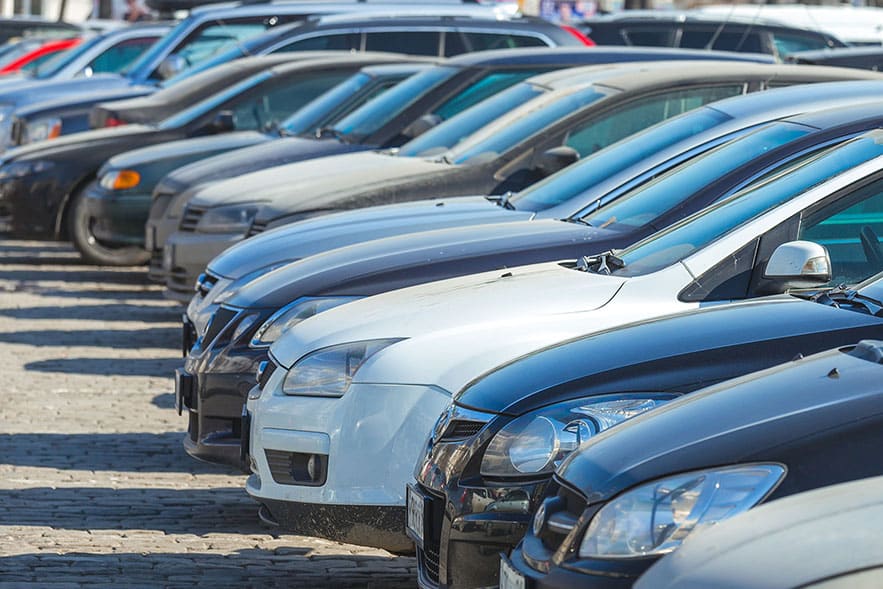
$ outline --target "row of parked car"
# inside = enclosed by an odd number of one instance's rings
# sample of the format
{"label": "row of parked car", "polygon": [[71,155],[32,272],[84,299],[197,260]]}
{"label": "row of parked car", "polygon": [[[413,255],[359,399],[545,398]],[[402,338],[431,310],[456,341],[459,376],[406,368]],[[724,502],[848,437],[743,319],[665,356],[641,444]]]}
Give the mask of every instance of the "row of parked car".
{"label": "row of parked car", "polygon": [[[126,70],[87,90],[87,79],[0,81],[0,104],[45,87],[49,102],[30,105],[32,112],[74,103],[95,131],[73,132],[63,116],[51,124],[58,134],[4,152],[0,166],[0,207],[14,236],[69,237],[88,261],[145,264],[173,298],[189,302],[183,321],[184,367],[175,372],[176,407],[189,418],[184,448],[199,459],[243,467],[263,520],[309,534],[403,552],[416,550],[422,587],[693,587],[714,575],[733,586],[800,586],[859,569],[873,576],[873,555],[840,559],[821,542],[813,548],[829,556],[764,576],[761,561],[787,558],[768,541],[752,551],[743,541],[761,513],[796,526],[807,521],[774,514],[781,497],[883,473],[871,453],[878,443],[876,372],[883,357],[883,143],[882,76],[870,70],[772,63],[770,56],[709,50],[596,46],[571,31],[479,6],[385,10],[378,4],[263,32],[269,15],[307,9],[306,2],[198,10],[171,30]],[[10,102],[12,139],[36,129],[23,103]],[[431,48],[416,57],[388,51],[415,46],[406,27]],[[327,43],[345,25],[358,46]],[[706,555],[723,544],[733,546],[734,560]],[[227,30],[240,15],[248,25],[238,38]],[[104,92],[132,92],[125,101],[105,102]],[[758,573],[749,579],[744,560],[751,559]]]}

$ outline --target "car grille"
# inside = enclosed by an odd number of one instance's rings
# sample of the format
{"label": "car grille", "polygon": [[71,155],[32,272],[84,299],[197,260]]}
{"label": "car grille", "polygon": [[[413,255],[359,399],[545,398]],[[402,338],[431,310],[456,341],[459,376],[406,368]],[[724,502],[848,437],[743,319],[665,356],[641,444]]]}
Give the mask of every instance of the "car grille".
{"label": "car grille", "polygon": [[213,342],[225,327],[228,326],[238,313],[237,310],[226,308],[221,306],[214,314],[210,320],[206,329],[205,335],[203,337],[203,347],[205,347]]}
{"label": "car grille", "polygon": [[200,219],[206,211],[205,209],[194,207],[188,205],[183,212],[179,226],[179,230],[186,232],[194,232]]}
{"label": "car grille", "polygon": [[264,232],[267,228],[268,223],[265,221],[260,222],[255,220],[250,227],[247,233],[246,237],[251,237],[258,234]]}
{"label": "car grille", "polygon": [[444,497],[436,495],[421,486],[431,499],[427,505],[427,518],[424,523],[424,535],[422,548],[418,549],[418,566],[424,581],[428,582],[434,586],[438,586],[440,577],[440,547],[444,514],[445,501]]}
{"label": "car grille", "polygon": [[439,582],[440,559],[438,545],[430,546],[424,543],[424,548],[418,551],[418,558],[420,567],[427,580],[437,586]]}
{"label": "car grille", "polygon": [[483,422],[467,420],[455,420],[450,422],[444,432],[439,438],[438,442],[447,442],[466,439],[476,434],[484,427],[485,423]]}

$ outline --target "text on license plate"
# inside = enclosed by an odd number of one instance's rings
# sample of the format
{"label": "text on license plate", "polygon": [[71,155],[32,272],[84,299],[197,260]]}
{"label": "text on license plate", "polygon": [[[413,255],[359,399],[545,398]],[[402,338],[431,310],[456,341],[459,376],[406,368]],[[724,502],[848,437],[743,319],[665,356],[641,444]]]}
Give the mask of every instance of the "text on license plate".
{"label": "text on license plate", "polygon": [[409,487],[407,489],[407,525],[410,531],[422,542],[423,538],[424,506],[424,498]]}
{"label": "text on license plate", "polygon": [[506,558],[501,559],[500,576],[500,589],[525,589],[525,578],[516,570],[510,564]]}

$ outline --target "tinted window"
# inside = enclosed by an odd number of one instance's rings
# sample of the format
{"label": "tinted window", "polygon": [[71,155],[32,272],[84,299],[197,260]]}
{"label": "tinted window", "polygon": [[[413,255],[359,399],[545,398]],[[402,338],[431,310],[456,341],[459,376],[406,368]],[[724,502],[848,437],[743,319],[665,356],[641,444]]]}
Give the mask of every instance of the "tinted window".
{"label": "tinted window", "polygon": [[220,24],[204,27],[183,46],[176,49],[176,54],[184,59],[189,67],[199,63],[221,49],[229,45],[259,34],[265,30],[265,26],[258,23],[242,23],[238,24]]}
{"label": "tinted window", "polygon": [[598,227],[640,227],[653,222],[656,218],[680,204],[689,196],[715,180],[726,172],[734,169],[769,151],[808,134],[811,128],[783,122],[764,127],[750,134],[718,147],[671,170],[650,182],[635,189],[592,214],[588,221],[592,225]]}
{"label": "tinted window", "polygon": [[341,34],[334,34],[312,37],[298,40],[277,49],[273,52],[311,51],[318,50],[330,50],[357,51],[361,49],[361,36],[357,33],[343,33]]}
{"label": "tinted window", "polygon": [[290,134],[311,133],[324,124],[327,118],[352,97],[362,92],[364,88],[372,83],[372,77],[360,72],[353,75],[299,110],[283,123],[282,127]]}
{"label": "tinted window", "polygon": [[510,202],[518,209],[537,211],[545,209],[575,197],[599,183],[644,159],[649,156],[693,135],[697,134],[732,119],[719,111],[706,108],[675,118],[607,148],[581,161],[562,172],[551,176],[510,198]]}
{"label": "tinted window", "polygon": [[33,71],[41,65],[57,55],[65,53],[71,49],[67,49],[50,53],[47,53],[35,58],[26,64],[19,68],[24,71]]}
{"label": "tinted window", "polygon": [[159,124],[159,128],[177,128],[187,124],[206,114],[211,110],[231,101],[243,93],[264,82],[273,75],[268,70],[250,77],[181,111],[164,120]]}
{"label": "tinted window", "polygon": [[570,132],[564,144],[573,148],[582,156],[591,154],[626,137],[649,127],[661,121],[717,100],[741,94],[744,90],[742,85],[695,88],[659,94],[636,100],[614,111],[588,121]]}
{"label": "tinted window", "polygon": [[689,29],[683,31],[679,47],[686,48],[723,50],[728,51],[766,53],[762,40],[761,33],[747,28],[735,31],[731,30],[722,31],[718,28],[713,29]]}
{"label": "tinted window", "polygon": [[439,55],[440,33],[431,31],[389,31],[385,32],[366,32],[366,51],[379,51],[419,55],[435,56]]}
{"label": "tinted window", "polygon": [[630,28],[623,32],[630,45],[645,46],[670,47],[674,45],[674,29],[669,30]]}
{"label": "tinted window", "polygon": [[103,39],[99,36],[96,36],[65,52],[53,54],[51,58],[40,64],[33,72],[34,76],[40,79],[44,79],[52,76],[85,53],[89,51]]}
{"label": "tinted window", "polygon": [[773,42],[779,55],[784,56],[794,52],[807,50],[826,49],[828,46],[823,37],[785,33],[773,33]]}
{"label": "tinted window", "polygon": [[452,148],[465,138],[512,110],[528,102],[544,92],[541,88],[528,83],[520,83],[466,110],[404,145],[399,152],[399,156],[426,156],[438,154]]}
{"label": "tinted window", "polygon": [[540,70],[522,70],[520,71],[490,73],[480,79],[475,81],[445,101],[435,109],[434,113],[444,120],[448,119],[474,105],[521,81],[540,73]]}
{"label": "tinted window", "polygon": [[547,46],[542,40],[536,37],[502,33],[469,32],[459,31],[448,31],[445,36],[445,56],[452,56],[477,51],[526,47]]}
{"label": "tinted window", "polygon": [[142,38],[126,40],[110,48],[102,53],[89,64],[92,73],[119,72],[133,61],[151,45],[156,41],[155,37]]}
{"label": "tinted window", "polygon": [[863,231],[868,232],[868,236],[876,238],[876,248],[880,248],[879,236],[883,235],[883,180],[877,180],[847,197],[830,204],[808,216],[801,223],[798,238],[823,244],[828,250],[832,265],[832,284],[853,284],[883,269],[870,262],[863,248],[860,237]]}
{"label": "tinted window", "polygon": [[625,267],[615,271],[617,275],[632,276],[650,273],[669,266],[691,255],[746,222],[768,211],[813,187],[861,163],[883,154],[883,145],[875,134],[858,138],[840,146],[832,148],[797,166],[786,170],[762,183],[743,190],[687,218],[623,251],[620,256],[625,263]]}

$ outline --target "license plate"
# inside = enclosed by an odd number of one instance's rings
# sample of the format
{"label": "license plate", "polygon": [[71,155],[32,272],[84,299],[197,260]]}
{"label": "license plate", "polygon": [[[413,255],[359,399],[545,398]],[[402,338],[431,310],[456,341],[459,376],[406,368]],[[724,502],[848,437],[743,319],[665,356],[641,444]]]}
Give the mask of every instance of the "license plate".
{"label": "license plate", "polygon": [[410,486],[407,486],[407,527],[418,544],[422,544],[424,532],[424,497]]}
{"label": "license plate", "polygon": [[503,557],[501,559],[500,572],[500,580],[499,589],[525,589],[526,586],[525,577],[520,574],[509,562],[507,558]]}
{"label": "license plate", "polygon": [[180,369],[175,369],[175,408],[178,414],[181,415],[185,407],[192,400],[191,395],[193,387],[193,376]]}
{"label": "license plate", "polygon": [[163,269],[166,271],[172,271],[174,252],[173,246],[167,245],[163,249]]}

